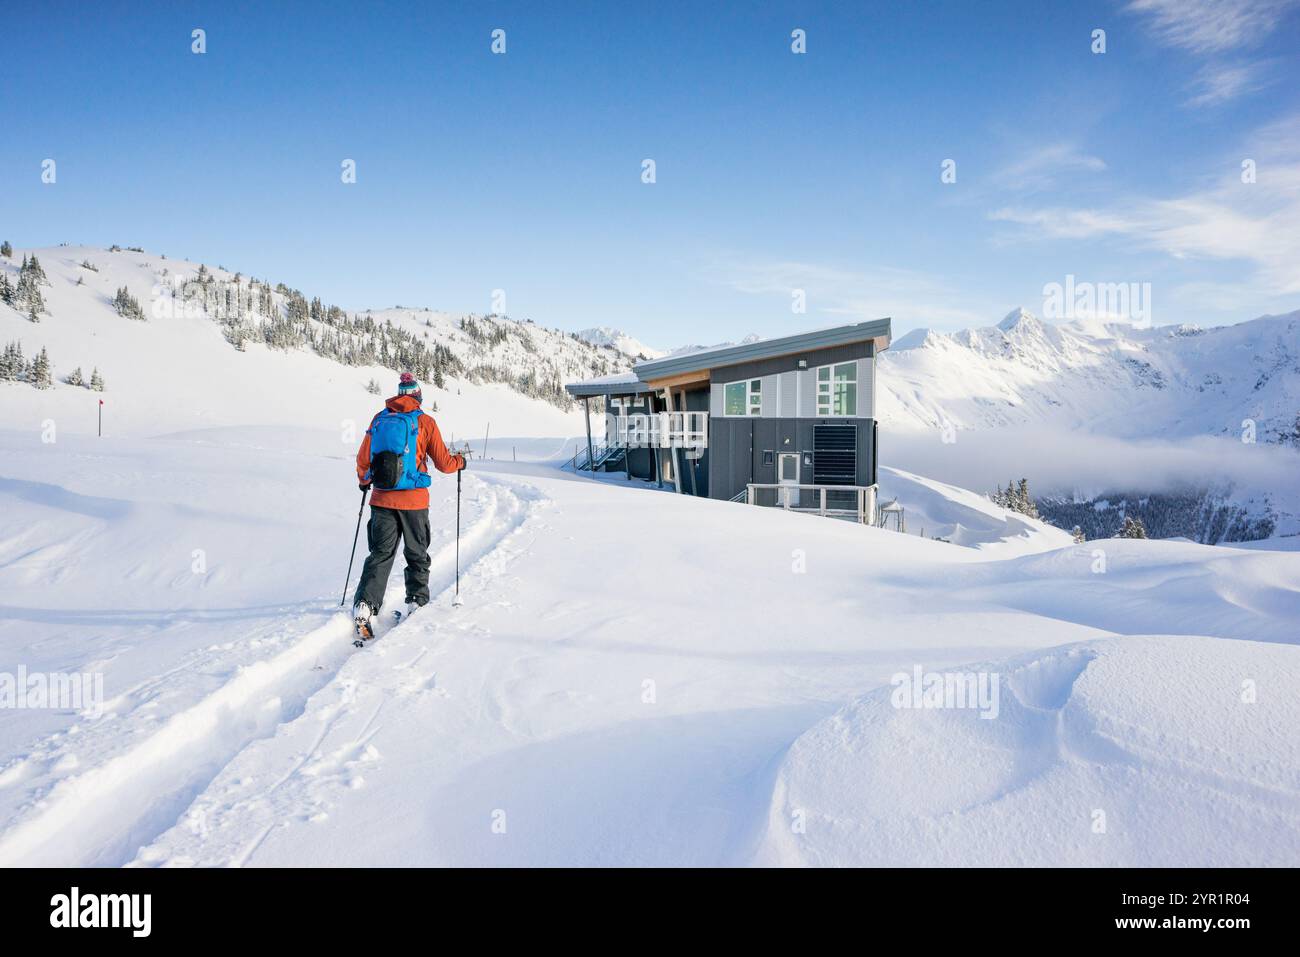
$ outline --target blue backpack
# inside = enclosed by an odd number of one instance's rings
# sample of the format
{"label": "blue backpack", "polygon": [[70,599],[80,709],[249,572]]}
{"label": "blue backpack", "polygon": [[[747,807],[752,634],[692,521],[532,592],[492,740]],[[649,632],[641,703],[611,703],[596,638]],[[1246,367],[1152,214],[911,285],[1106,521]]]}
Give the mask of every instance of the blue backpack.
{"label": "blue backpack", "polygon": [[418,410],[407,413],[396,413],[384,408],[366,432],[370,437],[370,468],[366,475],[376,488],[382,490],[400,490],[429,487],[432,479],[428,473],[419,471],[417,461],[419,418],[423,413]]}

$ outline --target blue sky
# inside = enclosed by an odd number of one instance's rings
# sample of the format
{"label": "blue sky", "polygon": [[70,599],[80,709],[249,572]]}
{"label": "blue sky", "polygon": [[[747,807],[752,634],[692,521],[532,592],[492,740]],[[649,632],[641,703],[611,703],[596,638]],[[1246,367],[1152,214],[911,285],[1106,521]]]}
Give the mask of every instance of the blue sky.
{"label": "blue sky", "polygon": [[[6,10],[0,45],[7,85],[0,155],[0,234],[20,246],[118,243],[243,270],[351,309],[401,304],[486,313],[500,288],[510,315],[568,329],[613,324],[656,346],[709,342],[891,314],[897,333],[922,325],[945,329],[993,323],[1016,305],[1041,314],[1047,282],[1150,283],[1153,321],[1220,324],[1300,308],[1300,7],[1297,0],[1125,0],[1117,3],[375,4],[43,2]],[[43,159],[57,160],[57,183],[41,183]],[[340,182],[342,160],[356,160],[357,183]],[[207,53],[191,53],[193,28],[206,30]],[[806,290],[807,313],[792,313],[792,289]],[[493,29],[506,30],[506,54],[491,53]],[[806,30],[807,53],[791,52],[793,29]],[[941,183],[941,163],[956,161],[956,183]],[[656,183],[641,182],[645,158],[656,161]],[[1241,182],[1241,163],[1255,160],[1256,182]],[[1096,28],[1106,30],[1106,52],[1091,52]]]}

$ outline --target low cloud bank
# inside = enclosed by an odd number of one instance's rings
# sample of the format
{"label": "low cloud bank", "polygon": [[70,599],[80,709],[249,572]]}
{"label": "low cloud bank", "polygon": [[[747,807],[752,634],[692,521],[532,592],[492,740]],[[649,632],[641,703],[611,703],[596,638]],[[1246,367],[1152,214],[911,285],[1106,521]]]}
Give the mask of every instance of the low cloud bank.
{"label": "low cloud bank", "polygon": [[1164,492],[1192,488],[1231,486],[1236,495],[1268,494],[1277,500],[1300,500],[1300,450],[1210,436],[1173,440],[1133,440],[1052,429],[1033,428],[957,432],[955,443],[944,444],[937,433],[894,433],[881,429],[880,462],[983,493],[1011,479],[1027,478],[1035,495],[1077,495],[1086,499],[1112,491]]}

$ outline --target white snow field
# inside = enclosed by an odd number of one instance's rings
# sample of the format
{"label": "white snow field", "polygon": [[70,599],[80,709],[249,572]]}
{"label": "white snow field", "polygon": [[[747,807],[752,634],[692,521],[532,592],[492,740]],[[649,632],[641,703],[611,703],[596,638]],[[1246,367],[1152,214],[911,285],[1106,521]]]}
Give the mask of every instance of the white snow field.
{"label": "white snow field", "polygon": [[[396,378],[381,366],[345,366],[307,350],[236,349],[207,315],[151,315],[146,322],[117,315],[112,299],[124,285],[150,312],[152,287],[198,265],[131,250],[37,249],[49,281],[39,324],[0,304],[4,343],[21,339],[28,358],[46,347],[55,368],[53,388],[0,381],[0,865],[1300,864],[1300,551],[1295,536],[1223,548],[1171,540],[1074,543],[1065,532],[994,506],[983,494],[894,467],[881,469],[881,499],[906,506],[906,533],[687,497],[562,468],[583,429],[580,415],[499,384],[453,376],[424,385],[445,437],[481,444],[466,479],[461,541],[463,608],[453,609],[455,479],[438,475],[433,488],[432,604],[357,652],[339,604],[360,497],[352,466],[361,431],[382,399],[365,391],[373,377],[386,396]],[[984,489],[1010,476],[995,437],[1082,480],[1079,461],[1144,473],[1162,462],[1076,430],[1104,425],[1108,435],[1231,435],[1247,416],[1273,445],[1230,445],[1243,480],[1289,501],[1295,485],[1283,439],[1298,383],[1295,314],[1202,333],[1045,325],[1017,311],[996,330],[905,336],[881,360],[884,461],[951,479],[987,459]],[[594,344],[528,323],[394,307],[367,315],[451,350],[481,380],[506,377],[533,395],[561,381],[621,373],[631,352],[652,351],[615,330],[588,330]],[[895,676],[970,676],[979,695],[950,707],[897,707]],[[52,684],[82,674],[103,698],[16,707],[18,681]],[[108,391],[95,393],[62,380],[98,366]],[[1026,443],[1009,426],[1047,424],[1056,436]],[[313,319],[303,327],[328,342],[339,330]],[[0,263],[12,281],[30,249]],[[97,401],[106,401],[104,438],[95,437]],[[939,441],[947,423],[962,434],[955,444]],[[400,602],[401,558],[388,595]]]}
{"label": "white snow field", "polygon": [[[529,462],[473,462],[466,478],[461,550],[465,606],[452,610],[454,479],[439,475],[433,486],[433,603],[357,652],[338,603],[359,501],[352,470],[353,447],[330,428],[236,426],[124,438],[65,433],[43,444],[39,422],[7,422],[0,438],[0,673],[101,673],[104,708],[0,710],[0,865],[445,865],[1300,864],[1300,552],[1155,541],[1070,542],[1060,531],[1007,515],[972,493],[893,470],[882,482],[941,541],[565,473],[561,440],[518,441]],[[916,668],[999,676],[998,710],[894,708],[891,679]],[[401,601],[400,557],[388,595]]]}

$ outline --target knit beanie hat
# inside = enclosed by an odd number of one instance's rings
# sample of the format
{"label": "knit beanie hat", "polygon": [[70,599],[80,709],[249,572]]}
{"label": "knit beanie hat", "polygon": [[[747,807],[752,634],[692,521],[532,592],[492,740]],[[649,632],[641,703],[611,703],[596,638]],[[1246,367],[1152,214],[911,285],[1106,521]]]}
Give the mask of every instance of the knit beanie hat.
{"label": "knit beanie hat", "polygon": [[398,391],[398,395],[411,395],[418,401],[422,399],[421,387],[419,383],[410,372],[403,372],[400,376]]}

